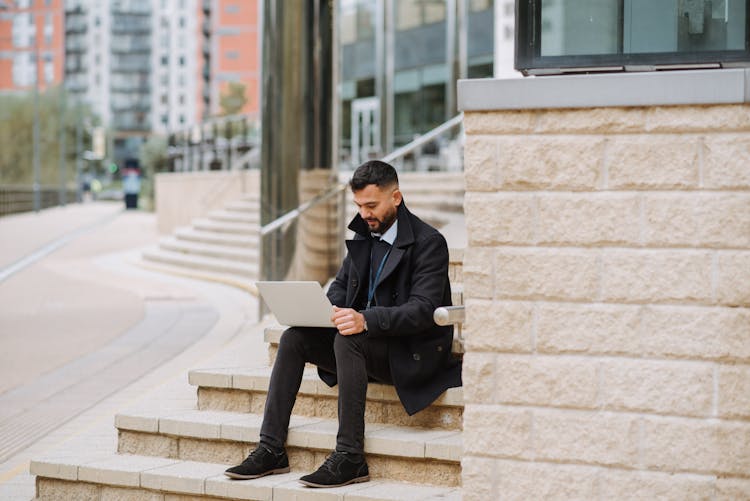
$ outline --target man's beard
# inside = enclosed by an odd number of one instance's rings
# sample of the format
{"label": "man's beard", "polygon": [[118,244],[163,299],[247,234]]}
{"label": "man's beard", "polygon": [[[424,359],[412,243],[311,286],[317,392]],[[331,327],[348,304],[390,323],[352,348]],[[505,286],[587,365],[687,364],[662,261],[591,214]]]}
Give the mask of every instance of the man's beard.
{"label": "man's beard", "polygon": [[[382,220],[374,218],[370,219],[366,219],[369,229],[371,233],[377,233],[382,234],[386,232],[390,227],[397,217],[397,208],[394,208],[393,211],[385,215]],[[369,224],[373,222],[378,222],[374,227]]]}

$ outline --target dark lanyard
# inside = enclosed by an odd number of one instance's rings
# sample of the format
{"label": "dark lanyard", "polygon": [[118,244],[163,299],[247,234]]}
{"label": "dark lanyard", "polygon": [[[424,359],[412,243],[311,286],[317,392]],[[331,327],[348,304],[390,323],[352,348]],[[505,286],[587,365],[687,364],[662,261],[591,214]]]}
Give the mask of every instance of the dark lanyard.
{"label": "dark lanyard", "polygon": [[372,275],[372,268],[370,274],[370,283],[368,287],[368,297],[366,309],[369,309],[375,293],[376,286],[383,270],[386,261],[392,249],[392,245],[387,251],[380,263],[377,269],[374,279]]}

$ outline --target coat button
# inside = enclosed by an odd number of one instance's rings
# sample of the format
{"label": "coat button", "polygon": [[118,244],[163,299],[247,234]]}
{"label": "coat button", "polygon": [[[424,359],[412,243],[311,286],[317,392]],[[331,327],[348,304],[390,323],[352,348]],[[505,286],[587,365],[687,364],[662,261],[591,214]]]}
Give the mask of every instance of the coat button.
{"label": "coat button", "polygon": [[413,358],[415,361],[419,361],[421,358],[419,354],[418,353],[414,353],[416,354],[413,354]]}
{"label": "coat button", "polygon": [[443,351],[443,347],[442,346],[438,346],[437,349],[438,352],[442,352]]}

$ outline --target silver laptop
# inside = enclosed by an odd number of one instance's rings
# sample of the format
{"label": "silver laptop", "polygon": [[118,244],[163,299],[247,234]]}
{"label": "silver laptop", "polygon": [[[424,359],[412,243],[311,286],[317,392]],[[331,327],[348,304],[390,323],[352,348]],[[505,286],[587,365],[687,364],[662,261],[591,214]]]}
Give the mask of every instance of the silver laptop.
{"label": "silver laptop", "polygon": [[259,281],[255,283],[261,296],[280,324],[288,326],[311,327],[335,327],[330,319],[332,312],[332,306],[319,283],[315,281]]}

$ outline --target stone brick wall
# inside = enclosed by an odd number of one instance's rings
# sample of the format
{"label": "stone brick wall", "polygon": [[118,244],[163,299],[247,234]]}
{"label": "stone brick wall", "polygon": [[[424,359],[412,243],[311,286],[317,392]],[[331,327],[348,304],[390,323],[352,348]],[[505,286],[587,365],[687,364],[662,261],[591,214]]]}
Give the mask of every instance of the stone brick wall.
{"label": "stone brick wall", "polygon": [[478,112],[465,113],[466,218],[469,242],[464,255],[465,302],[467,307],[464,389],[465,401],[463,477],[464,499],[750,499],[750,105],[696,106]]}

